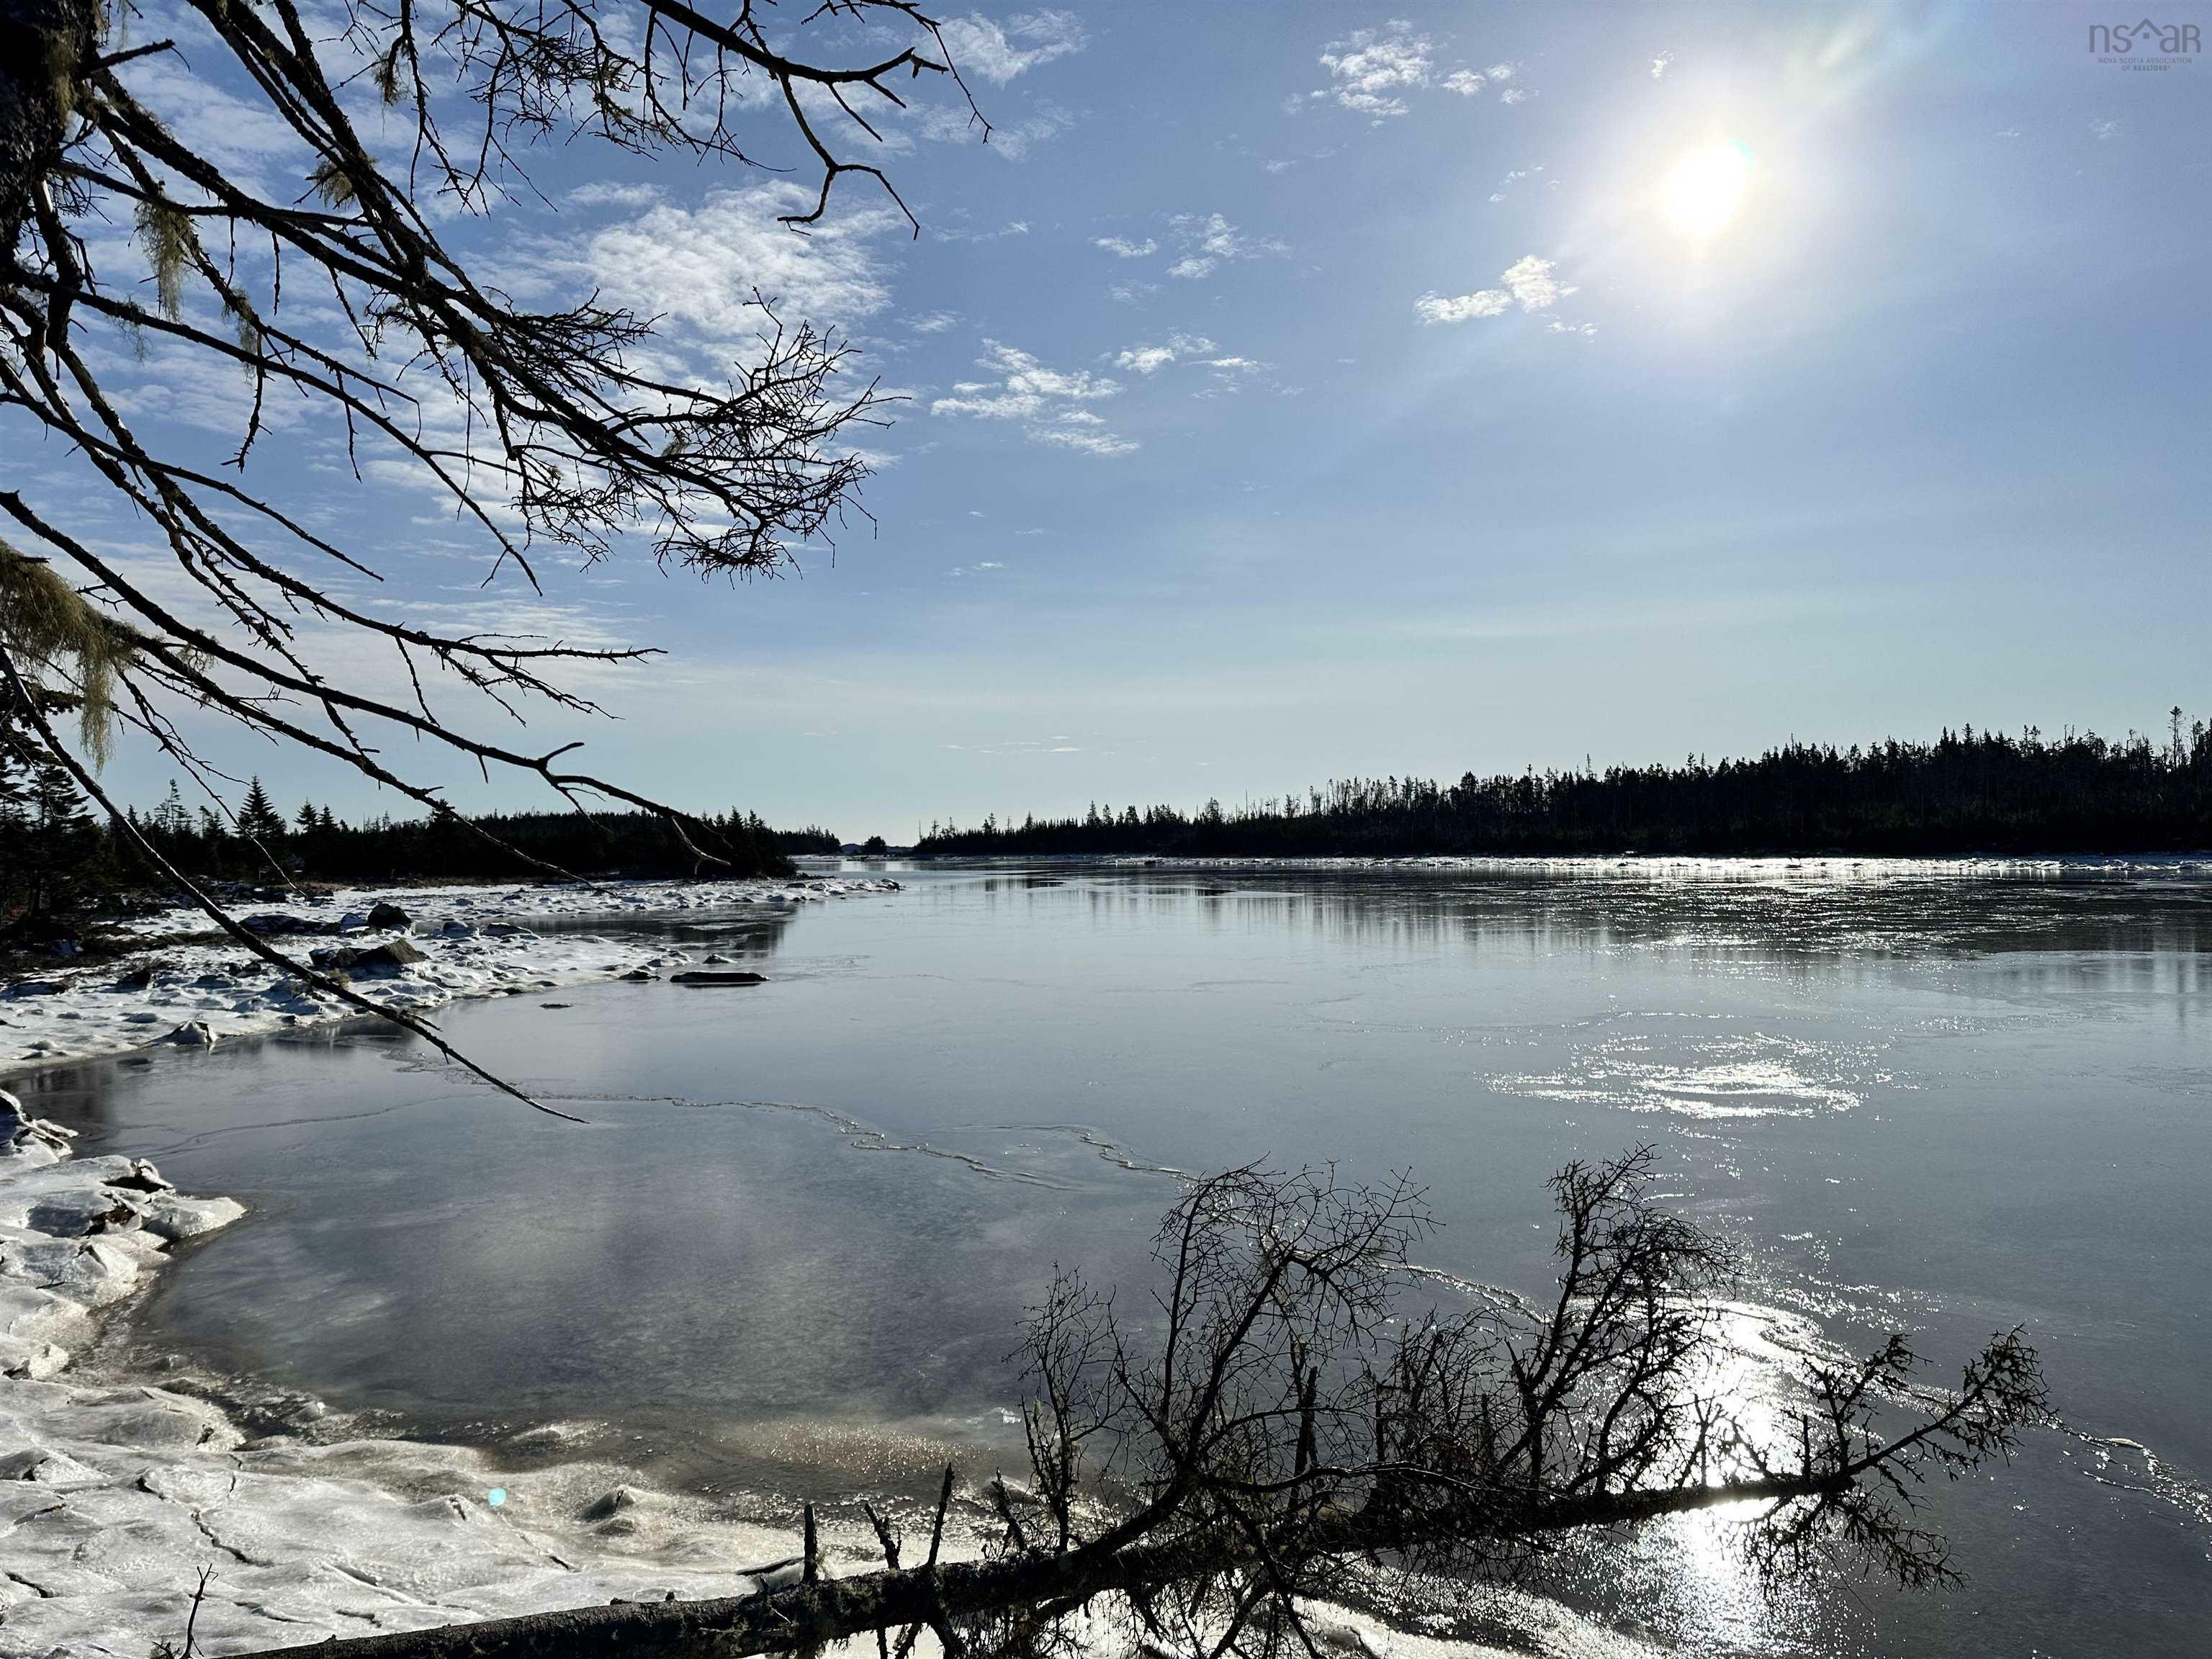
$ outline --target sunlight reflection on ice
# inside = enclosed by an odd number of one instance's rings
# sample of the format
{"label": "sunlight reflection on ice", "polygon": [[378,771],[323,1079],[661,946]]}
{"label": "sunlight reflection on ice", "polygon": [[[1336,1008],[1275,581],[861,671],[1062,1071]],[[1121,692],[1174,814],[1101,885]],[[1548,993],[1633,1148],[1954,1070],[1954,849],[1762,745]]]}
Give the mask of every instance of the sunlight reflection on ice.
{"label": "sunlight reflection on ice", "polygon": [[1825,1044],[1759,1033],[1696,1039],[1691,1046],[1704,1051],[1703,1060],[1654,1057],[1662,1049],[1677,1055],[1684,1044],[1679,1033],[1665,1041],[1638,1032],[1608,1036],[1558,1072],[1495,1077],[1490,1085],[1499,1092],[1704,1120],[1811,1115],[1821,1112],[1850,1110],[1865,1104],[1869,1087],[1892,1084],[1892,1077],[1873,1066],[1873,1049]]}

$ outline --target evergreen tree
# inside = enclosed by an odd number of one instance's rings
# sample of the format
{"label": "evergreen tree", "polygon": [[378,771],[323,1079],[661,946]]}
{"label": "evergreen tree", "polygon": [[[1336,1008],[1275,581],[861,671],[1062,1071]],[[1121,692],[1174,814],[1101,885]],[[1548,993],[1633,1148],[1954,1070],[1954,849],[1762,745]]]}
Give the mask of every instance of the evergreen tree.
{"label": "evergreen tree", "polygon": [[22,902],[31,911],[50,915],[82,908],[106,884],[106,842],[102,832],[88,811],[72,775],[58,760],[50,758],[29,767],[26,822],[18,863],[23,884]]}
{"label": "evergreen tree", "polygon": [[266,845],[282,839],[285,830],[284,820],[275,810],[258,775],[251,779],[248,790],[238,815],[238,828],[240,835],[248,840]]}
{"label": "evergreen tree", "polygon": [[33,835],[29,772],[4,728],[0,728],[0,920],[27,906],[29,901],[30,842]]}

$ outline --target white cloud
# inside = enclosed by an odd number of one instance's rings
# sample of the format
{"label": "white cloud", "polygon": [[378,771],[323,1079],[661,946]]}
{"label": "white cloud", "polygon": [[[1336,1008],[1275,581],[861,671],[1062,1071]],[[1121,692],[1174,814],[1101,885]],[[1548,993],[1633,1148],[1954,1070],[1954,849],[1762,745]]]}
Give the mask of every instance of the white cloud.
{"label": "white cloud", "polygon": [[2121,133],[2122,125],[2118,119],[2100,119],[2092,122],[2088,129],[2093,137],[2100,142],[2108,141]]}
{"label": "white cloud", "polygon": [[660,202],[665,193],[659,185],[642,182],[619,183],[610,181],[592,181],[569,191],[565,199],[568,205],[581,208],[609,206],[641,207]]}
{"label": "white cloud", "polygon": [[915,316],[907,319],[907,326],[913,332],[929,335],[943,332],[953,326],[958,319],[955,313],[940,310]]}
{"label": "white cloud", "polygon": [[1517,105],[1528,100],[1536,94],[1524,88],[1512,87],[1506,89],[1500,94],[1500,101],[1509,106]]}
{"label": "white cloud", "polygon": [[1381,27],[1356,30],[1345,40],[1330,43],[1318,59],[1332,77],[1332,87],[1322,90],[1343,107],[1370,115],[1379,120],[1405,115],[1408,107],[1400,93],[1429,85],[1432,71],[1430,41],[1405,20],[1391,20]]}
{"label": "white cloud", "polygon": [[1123,304],[1138,304],[1150,295],[1158,291],[1158,284],[1138,283],[1121,283],[1112,285],[1108,291],[1108,297],[1115,302]]}
{"label": "white cloud", "polygon": [[1141,447],[1138,442],[1106,432],[1060,428],[1031,428],[1027,434],[1032,441],[1101,457],[1115,457],[1133,453]]}
{"label": "white cloud", "polygon": [[1414,302],[1415,313],[1426,324],[1454,323],[1502,314],[1511,307],[1511,296],[1502,290],[1486,289],[1460,296],[1444,296],[1432,291],[1421,296]]}
{"label": "white cloud", "polygon": [[1003,25],[978,13],[946,20],[939,31],[959,72],[1002,85],[1030,70],[1082,50],[1087,40],[1079,21],[1071,11],[1045,9],[1009,17]]}
{"label": "white cloud", "polygon": [[1500,278],[1523,311],[1548,308],[1565,292],[1553,277],[1553,262],[1531,255],[1514,263]]}
{"label": "white cloud", "polygon": [[[1019,121],[994,123],[988,127],[987,149],[1004,161],[1023,161],[1030,145],[1053,137],[1073,125],[1074,118],[1069,112],[1050,105],[1040,105]],[[919,106],[903,118],[915,136],[931,142],[952,143],[981,143],[987,136],[985,127],[964,104],[935,103]],[[893,131],[891,147],[896,149],[905,142],[903,132]]]}
{"label": "white cloud", "polygon": [[1117,235],[1093,238],[1093,245],[1123,258],[1137,258],[1147,257],[1158,252],[1158,244],[1150,237],[1139,243]]}
{"label": "white cloud", "polygon": [[1501,82],[1513,79],[1516,72],[1516,65],[1502,62],[1489,66],[1484,72],[1491,81]]}
{"label": "white cloud", "polygon": [[984,243],[1030,234],[1030,227],[1026,221],[1011,220],[991,230],[976,230],[954,226],[939,228],[933,233],[937,240],[951,242]]}
{"label": "white cloud", "polygon": [[779,182],[712,191],[694,209],[665,204],[594,233],[578,255],[552,255],[539,261],[544,269],[586,276],[605,301],[627,306],[642,316],[669,319],[683,331],[717,343],[750,337],[761,319],[753,305],[755,290],[779,302],[787,318],[802,317],[817,324],[842,324],[882,311],[891,297],[884,264],[872,239],[903,222],[891,209],[874,205],[849,207],[801,235],[779,222],[778,216],[811,208],[815,194],[794,184]]}
{"label": "white cloud", "polygon": [[1087,405],[1113,398],[1121,390],[1118,382],[1083,371],[1054,371],[1032,355],[988,338],[978,362],[993,378],[955,384],[952,396],[936,399],[930,406],[932,415],[1021,422],[1030,441],[1102,456],[1121,455],[1135,450],[1139,445],[1109,430],[1103,419]]}
{"label": "white cloud", "polygon": [[258,97],[242,100],[224,88],[211,76],[195,73],[176,53],[155,53],[124,66],[118,74],[141,103],[155,112],[172,134],[195,155],[248,187],[281,201],[302,194],[316,157],[280,115]]}
{"label": "white cloud", "polygon": [[1452,297],[1432,292],[1421,296],[1413,302],[1417,316],[1427,324],[1449,324],[1501,315],[1517,304],[1523,312],[1549,309],[1562,297],[1575,291],[1556,281],[1554,263],[1530,254],[1511,264],[1500,276],[1501,287]]}
{"label": "white cloud", "polygon": [[1176,332],[1164,344],[1142,344],[1120,351],[1114,360],[1116,367],[1147,376],[1172,363],[1218,350],[1217,343],[1207,337]]}
{"label": "white cloud", "polygon": [[1662,52],[1650,61],[1650,77],[1656,81],[1662,79],[1675,56],[1670,52]]}
{"label": "white cloud", "polygon": [[1289,252],[1286,245],[1275,239],[1249,236],[1218,213],[1206,215],[1180,215],[1169,221],[1171,232],[1184,252],[1182,258],[1167,269],[1169,276],[1188,280],[1202,279],[1226,263],[1263,257],[1279,257]]}
{"label": "white cloud", "polygon": [[1464,97],[1473,98],[1481,93],[1487,84],[1486,77],[1480,72],[1469,70],[1460,70],[1446,76],[1443,83],[1446,88]]}

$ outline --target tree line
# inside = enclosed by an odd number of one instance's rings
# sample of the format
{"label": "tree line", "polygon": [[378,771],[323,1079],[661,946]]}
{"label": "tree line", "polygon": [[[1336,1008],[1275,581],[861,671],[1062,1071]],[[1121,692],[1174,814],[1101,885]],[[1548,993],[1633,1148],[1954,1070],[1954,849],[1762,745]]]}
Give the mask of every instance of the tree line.
{"label": "tree line", "polygon": [[2181,852],[2212,848],[2212,730],[2172,708],[2165,742],[2133,732],[2119,741],[2069,729],[2054,738],[2031,726],[2015,735],[1966,726],[1929,742],[1888,741],[1846,748],[1790,742],[1749,760],[1687,757],[1682,764],[1462,776],[1455,783],[1410,778],[1354,779],[1231,809],[1213,799],[1197,811],[1093,805],[1083,817],[933,826],[915,849],[922,856],[1109,854],[1277,856],[1461,854],[2045,854]]}
{"label": "tree line", "polygon": [[[269,884],[289,882],[527,878],[556,868],[582,875],[638,878],[785,877],[794,873],[791,854],[836,852],[837,838],[818,827],[779,832],[753,813],[733,811],[690,820],[690,841],[725,862],[705,866],[659,815],[643,811],[584,815],[547,811],[342,821],[329,806],[304,802],[287,815],[255,777],[234,814],[187,806],[175,781],[153,810],[125,809],[129,826],[181,872],[198,882]],[[72,776],[53,757],[0,734],[0,928],[64,922],[160,884],[128,836],[94,817]]]}

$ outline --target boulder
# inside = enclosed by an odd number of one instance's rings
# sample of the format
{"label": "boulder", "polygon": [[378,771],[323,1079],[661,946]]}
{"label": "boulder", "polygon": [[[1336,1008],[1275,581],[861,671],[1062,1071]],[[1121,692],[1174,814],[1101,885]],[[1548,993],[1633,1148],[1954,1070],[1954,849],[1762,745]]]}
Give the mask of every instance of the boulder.
{"label": "boulder", "polygon": [[368,926],[378,929],[404,929],[411,926],[412,917],[400,907],[388,902],[380,902],[372,906],[367,915]]}
{"label": "boulder", "polygon": [[5,995],[11,999],[56,994],[65,989],[65,982],[61,981],[33,979],[18,981],[9,987]]}
{"label": "boulder", "polygon": [[216,1041],[216,1035],[206,1023],[200,1021],[189,1021],[173,1030],[159,1041],[181,1046],[195,1046],[212,1048]]}
{"label": "boulder", "polygon": [[671,975],[670,983],[676,984],[708,986],[750,986],[767,982],[767,976],[759,973],[743,970],[688,970]]}
{"label": "boulder", "polygon": [[618,1485],[584,1508],[580,1513],[583,1519],[589,1521],[605,1521],[636,1506],[641,1502],[641,1494],[634,1487],[625,1485]]}
{"label": "boulder", "polygon": [[395,939],[381,945],[362,950],[340,952],[338,964],[355,975],[396,975],[410,965],[426,960],[422,952],[404,939]]}
{"label": "boulder", "polygon": [[240,925],[246,930],[262,937],[271,937],[326,932],[326,924],[281,913],[260,913],[242,918]]}

